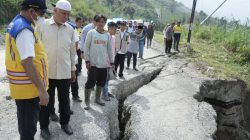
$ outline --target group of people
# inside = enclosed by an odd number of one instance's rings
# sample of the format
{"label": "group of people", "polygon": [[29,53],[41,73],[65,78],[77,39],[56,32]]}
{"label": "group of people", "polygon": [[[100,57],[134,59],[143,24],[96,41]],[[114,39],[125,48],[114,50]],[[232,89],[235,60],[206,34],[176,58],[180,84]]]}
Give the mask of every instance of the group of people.
{"label": "group of people", "polygon": [[[166,54],[170,54],[171,53],[172,43],[174,47],[174,51],[180,52],[179,49],[179,45],[182,29],[181,25],[179,24],[182,23],[178,21],[177,23],[173,22],[171,24],[167,24],[164,29],[163,32],[164,37],[165,51]],[[174,41],[174,45],[173,43]]]}
{"label": "group of people", "polygon": [[[77,77],[81,73],[82,67],[82,61],[84,58],[87,71],[87,80],[84,91],[85,97],[86,110],[91,109],[90,102],[91,91],[95,86],[95,101],[98,105],[105,106],[105,103],[102,101],[101,96],[106,101],[110,101],[110,97],[114,96],[108,92],[108,84],[112,77],[117,74],[119,78],[125,79],[123,75],[125,59],[127,56],[127,69],[130,69],[130,62],[133,55],[133,70],[138,71],[136,66],[138,51],[139,53],[139,58],[143,58],[143,49],[145,45],[145,37],[149,39],[147,45],[151,46],[153,35],[153,26],[149,24],[148,31],[146,31],[143,23],[136,23],[133,27],[131,22],[121,21],[118,23],[108,22],[108,31],[103,30],[108,19],[103,15],[98,14],[94,16],[92,22],[82,28],[82,18],[77,17],[73,25],[69,20],[71,5],[67,0],[59,0],[55,5],[52,17],[42,20],[47,8],[44,0],[24,0],[21,5],[21,12],[12,21],[8,27],[6,37],[6,64],[7,74],[9,81],[11,98],[15,100],[17,108],[18,128],[21,140],[32,140],[37,130],[37,120],[40,123],[41,135],[44,139],[51,139],[51,134],[49,128],[50,119],[54,121],[59,121],[64,132],[69,135],[73,134],[72,128],[69,124],[70,116],[74,113],[70,108],[69,92],[71,87],[72,97],[72,101],[81,102],[78,91],[79,87]],[[55,91],[57,88],[57,92],[59,105],[59,118],[55,112]]]}

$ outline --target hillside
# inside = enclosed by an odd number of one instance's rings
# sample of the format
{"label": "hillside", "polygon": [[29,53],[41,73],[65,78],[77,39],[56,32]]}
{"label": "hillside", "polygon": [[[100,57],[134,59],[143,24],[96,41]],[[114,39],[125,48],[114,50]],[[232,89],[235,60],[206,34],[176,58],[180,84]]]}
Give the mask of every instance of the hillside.
{"label": "hillside", "polygon": [[[130,19],[134,18],[138,18],[142,19],[146,21],[150,21],[152,20],[156,22],[156,23],[160,23],[164,24],[171,21],[176,20],[180,20],[184,22],[188,20],[190,14],[190,10],[181,4],[173,0],[142,0],[144,1],[138,0],[68,0],[71,2],[73,10],[72,11],[72,16],[80,16],[86,19],[90,19],[94,15],[97,13],[102,13],[106,15],[110,18],[115,17],[122,17]],[[4,0],[0,6],[1,12],[0,10],[0,15],[1,19],[0,24],[5,24],[9,22],[19,11],[19,5],[22,0]],[[50,9],[52,8],[51,3],[56,3],[57,0],[47,0],[47,5]]]}

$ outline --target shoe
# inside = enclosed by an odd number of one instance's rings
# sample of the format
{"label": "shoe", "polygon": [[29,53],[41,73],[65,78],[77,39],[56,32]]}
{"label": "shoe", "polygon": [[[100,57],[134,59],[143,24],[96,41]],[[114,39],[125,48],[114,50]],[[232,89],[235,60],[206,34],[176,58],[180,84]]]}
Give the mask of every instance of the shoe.
{"label": "shoe", "polygon": [[98,86],[96,86],[96,90],[95,94],[96,98],[95,96],[95,102],[100,105],[103,106],[105,106],[105,103],[101,101],[100,96],[102,91],[102,87]]}
{"label": "shoe", "polygon": [[138,69],[137,68],[133,68],[133,70],[138,71]]}
{"label": "shoe", "polygon": [[61,125],[61,127],[64,131],[66,134],[71,135],[73,134],[73,131],[70,125],[68,124],[64,125]]}
{"label": "shoe", "polygon": [[112,98],[114,98],[114,94],[113,96],[112,94],[108,92],[108,96]]}
{"label": "shoe", "polygon": [[70,115],[73,115],[74,113],[71,109],[70,111]]}
{"label": "shoe", "polygon": [[55,114],[50,114],[50,117],[51,121],[58,122],[59,121],[59,117]]}
{"label": "shoe", "polygon": [[111,101],[110,100],[109,96],[105,96],[104,98],[103,96],[103,100],[107,101]]}
{"label": "shoe", "polygon": [[90,101],[91,89],[86,89],[85,87],[85,101],[86,107],[83,109],[88,110],[90,109]]}
{"label": "shoe", "polygon": [[72,100],[76,102],[82,102],[82,100],[78,97],[72,97]]}
{"label": "shoe", "polygon": [[41,129],[41,133],[40,134],[43,139],[48,140],[51,138],[51,134],[48,128],[44,129]]}
{"label": "shoe", "polygon": [[129,70],[129,67],[126,67],[127,70]]}
{"label": "shoe", "polygon": [[125,77],[123,76],[119,76],[119,78],[125,80]]}

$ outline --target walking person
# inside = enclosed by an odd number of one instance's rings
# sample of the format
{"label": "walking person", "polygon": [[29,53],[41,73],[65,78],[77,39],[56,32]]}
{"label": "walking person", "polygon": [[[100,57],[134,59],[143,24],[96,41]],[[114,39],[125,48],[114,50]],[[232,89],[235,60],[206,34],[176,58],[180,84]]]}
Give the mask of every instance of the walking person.
{"label": "walking person", "polygon": [[[113,22],[109,22],[108,25],[108,31],[110,35],[112,43],[112,48],[113,56],[115,56],[116,50],[116,35],[115,37],[117,30],[118,26],[117,24]],[[102,96],[105,101],[110,101],[110,97],[114,97],[113,95],[108,92],[109,80],[111,80],[112,77],[111,76],[109,72],[109,71],[114,72],[114,68],[110,65],[108,69],[106,83],[104,87],[103,86]],[[108,62],[109,64],[109,60],[108,58]],[[114,76],[113,74],[112,76]]]}
{"label": "walking person", "polygon": [[151,47],[152,40],[154,35],[154,28],[152,24],[149,24],[147,31],[147,47]]}
{"label": "walking person", "polygon": [[77,49],[78,63],[76,65],[77,70],[75,71],[77,71],[77,75],[80,75],[82,68],[82,57],[80,47],[81,39],[80,41],[81,37],[80,37],[82,33],[82,31],[83,19],[81,17],[77,17],[75,20],[75,24],[76,24],[75,30],[77,31],[79,40],[77,43]]}
{"label": "walking person", "polygon": [[95,21],[97,17],[97,15],[95,15],[92,20],[92,22],[87,25],[83,27],[82,32],[81,38],[80,41],[81,39],[80,47],[82,58],[84,58],[84,47],[87,35],[90,30],[95,29],[96,25],[96,21]]}
{"label": "walking person", "polygon": [[[142,35],[139,40],[139,57],[137,57],[143,59],[143,55],[145,43],[146,35],[146,30],[148,29],[144,28],[144,27],[143,23],[138,23],[138,27],[143,27],[142,30]],[[141,30],[140,28],[139,30]]]}
{"label": "walking person", "polygon": [[123,75],[124,66],[125,58],[127,52],[128,44],[129,34],[126,29],[126,23],[125,21],[121,21],[120,25],[120,29],[117,31],[116,36],[116,46],[115,63],[115,71],[117,72],[119,66],[119,72],[118,74],[119,78],[124,79],[125,79]]}
{"label": "walking person", "polygon": [[132,32],[129,37],[129,42],[127,56],[127,68],[125,69],[129,69],[130,67],[130,62],[133,55],[133,70],[138,71],[138,69],[136,67],[137,60],[137,56],[139,49],[139,43],[140,39],[142,36],[143,26],[137,26],[136,29],[136,31]]}
{"label": "walking person", "polygon": [[96,25],[96,29],[93,29],[88,32],[84,47],[84,55],[87,71],[88,69],[88,74],[87,81],[85,85],[85,98],[86,110],[90,110],[90,100],[91,90],[96,84],[95,98],[95,102],[100,105],[103,106],[106,104],[100,100],[102,99],[100,98],[102,90],[107,80],[107,68],[111,67],[109,65],[114,66],[113,54],[112,49],[111,38],[108,32],[107,33],[104,29],[107,19],[104,15],[98,14],[95,18]]}
{"label": "walking person", "polygon": [[5,62],[6,66],[7,74],[9,81],[10,92],[11,98],[15,100],[16,105],[17,109],[18,129],[20,136],[20,140],[33,140],[37,130],[37,123],[40,109],[40,105],[46,107],[49,101],[49,95],[46,91],[48,87],[48,64],[47,57],[42,44],[34,28],[35,24],[38,19],[38,16],[42,16],[47,8],[45,2],[42,0],[24,0],[21,4],[21,11],[12,21],[9,25],[6,36],[6,57]]}
{"label": "walking person", "polygon": [[[76,78],[74,82],[71,82],[71,86],[72,100],[76,102],[82,102],[81,98],[80,100],[78,89],[79,91],[78,78],[78,77],[81,72],[82,62],[82,58],[81,51],[79,47],[80,37],[81,33],[82,19],[79,17],[77,17],[75,21],[76,21],[76,26],[74,27],[75,29],[75,35],[76,33],[75,38],[76,40],[75,41],[77,56],[76,66],[76,70],[75,72]],[[72,113],[70,114],[73,114],[73,111],[71,111]]]}
{"label": "walking person", "polygon": [[182,29],[182,27],[180,25],[180,21],[179,21],[176,23],[178,24],[173,27],[174,37],[174,50],[178,52],[179,52],[179,45]]}
{"label": "walking person", "polygon": [[47,53],[49,65],[49,87],[48,92],[51,97],[49,101],[48,107],[41,107],[40,115],[39,119],[41,132],[41,136],[45,139],[49,139],[51,136],[49,129],[49,116],[51,111],[54,107],[55,95],[55,89],[57,88],[58,97],[59,105],[60,121],[61,127],[65,133],[69,135],[73,134],[73,130],[69,124],[70,118],[70,109],[69,94],[70,82],[74,82],[76,77],[75,74],[76,67],[75,66],[75,62],[76,48],[75,44],[76,40],[74,29],[67,22],[70,14],[71,8],[71,4],[66,0],[59,0],[56,4],[53,15],[50,19],[45,20],[44,24],[40,26],[39,30],[39,34],[43,43],[44,43],[46,53]]}
{"label": "walking person", "polygon": [[173,28],[175,24],[174,22],[172,23],[171,24],[171,25],[167,27],[166,31],[165,32],[165,38],[166,36],[165,43],[165,52],[166,54],[170,54],[171,53],[171,49],[173,40]]}

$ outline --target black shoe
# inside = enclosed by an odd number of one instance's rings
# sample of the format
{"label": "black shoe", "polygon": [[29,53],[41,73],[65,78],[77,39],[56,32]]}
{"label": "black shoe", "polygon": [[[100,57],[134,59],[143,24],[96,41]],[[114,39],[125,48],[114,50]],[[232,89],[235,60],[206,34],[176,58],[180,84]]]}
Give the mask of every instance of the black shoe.
{"label": "black shoe", "polygon": [[78,97],[73,97],[72,100],[78,102],[82,102],[82,100]]}
{"label": "black shoe", "polygon": [[129,67],[126,67],[127,70],[129,70]]}
{"label": "black shoe", "polygon": [[41,129],[41,134],[40,134],[42,138],[45,138],[43,139],[47,140],[51,138],[51,134],[48,128],[44,129]]}
{"label": "black shoe", "polygon": [[50,114],[50,118],[52,122],[53,121],[58,122],[59,121],[59,117],[55,114]]}
{"label": "black shoe", "polygon": [[108,92],[108,96],[112,98],[114,98],[114,94],[113,96],[112,94]]}
{"label": "black shoe", "polygon": [[125,80],[125,77],[123,76],[119,76],[119,78]]}
{"label": "black shoe", "polygon": [[71,135],[73,134],[73,131],[70,125],[68,124],[64,125],[61,125],[61,127],[64,131],[66,134]]}
{"label": "black shoe", "polygon": [[133,70],[138,71],[138,69],[137,68],[133,68]]}
{"label": "black shoe", "polygon": [[74,114],[72,110],[70,110],[70,115],[73,115]]}

